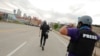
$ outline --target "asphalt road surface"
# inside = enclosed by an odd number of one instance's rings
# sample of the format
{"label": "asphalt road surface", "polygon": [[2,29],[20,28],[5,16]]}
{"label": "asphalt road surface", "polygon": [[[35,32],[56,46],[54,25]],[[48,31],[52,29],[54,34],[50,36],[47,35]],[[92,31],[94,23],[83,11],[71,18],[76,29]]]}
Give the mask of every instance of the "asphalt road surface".
{"label": "asphalt road surface", "polygon": [[9,23],[0,22],[0,56],[65,56],[66,52],[66,46],[67,48],[68,41],[67,41],[63,38],[55,33],[51,31],[50,30],[49,37],[46,42],[45,50],[43,52],[40,46],[40,41],[39,32],[39,28],[37,27],[24,25]]}

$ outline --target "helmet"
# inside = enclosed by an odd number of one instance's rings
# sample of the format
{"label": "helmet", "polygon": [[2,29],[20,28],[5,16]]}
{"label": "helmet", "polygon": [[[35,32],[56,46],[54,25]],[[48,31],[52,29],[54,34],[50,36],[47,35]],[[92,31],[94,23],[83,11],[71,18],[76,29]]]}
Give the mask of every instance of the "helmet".
{"label": "helmet", "polygon": [[45,20],[43,23],[47,23]]}
{"label": "helmet", "polygon": [[92,18],[89,16],[83,16],[78,18],[78,22],[82,22],[84,24],[91,25],[92,23]]}
{"label": "helmet", "polygon": [[45,21],[43,21],[43,25],[47,24],[47,22]]}

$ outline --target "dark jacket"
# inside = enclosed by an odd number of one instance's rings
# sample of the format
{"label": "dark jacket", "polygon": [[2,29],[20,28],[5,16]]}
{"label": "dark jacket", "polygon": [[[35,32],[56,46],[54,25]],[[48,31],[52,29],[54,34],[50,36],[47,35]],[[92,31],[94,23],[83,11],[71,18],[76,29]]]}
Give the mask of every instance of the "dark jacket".
{"label": "dark jacket", "polygon": [[44,24],[40,26],[40,31],[41,29],[43,34],[44,33],[49,32],[50,28],[49,25],[45,24]]}

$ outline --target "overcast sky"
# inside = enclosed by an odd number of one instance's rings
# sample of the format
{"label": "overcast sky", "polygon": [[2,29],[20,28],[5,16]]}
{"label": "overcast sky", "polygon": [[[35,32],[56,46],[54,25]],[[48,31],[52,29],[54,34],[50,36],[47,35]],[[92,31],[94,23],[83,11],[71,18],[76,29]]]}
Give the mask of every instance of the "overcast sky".
{"label": "overcast sky", "polygon": [[56,22],[58,21],[62,23],[71,23],[69,22],[73,23],[77,22],[77,17],[84,15],[88,15],[92,16],[93,20],[93,24],[99,24],[100,26],[100,8],[99,4],[100,6],[100,1],[98,0],[0,0],[0,7],[1,11],[2,9],[7,11],[8,12],[13,12],[14,9],[20,9],[23,13],[27,13],[25,14],[32,16],[36,16],[40,18],[38,19],[46,20],[50,22]]}

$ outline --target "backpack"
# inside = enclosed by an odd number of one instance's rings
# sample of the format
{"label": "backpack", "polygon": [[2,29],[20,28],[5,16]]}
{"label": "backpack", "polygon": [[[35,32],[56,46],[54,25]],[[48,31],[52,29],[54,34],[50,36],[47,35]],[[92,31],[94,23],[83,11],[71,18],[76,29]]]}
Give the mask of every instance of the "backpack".
{"label": "backpack", "polygon": [[44,32],[49,32],[47,31],[51,28],[47,25],[41,25],[40,29]]}

